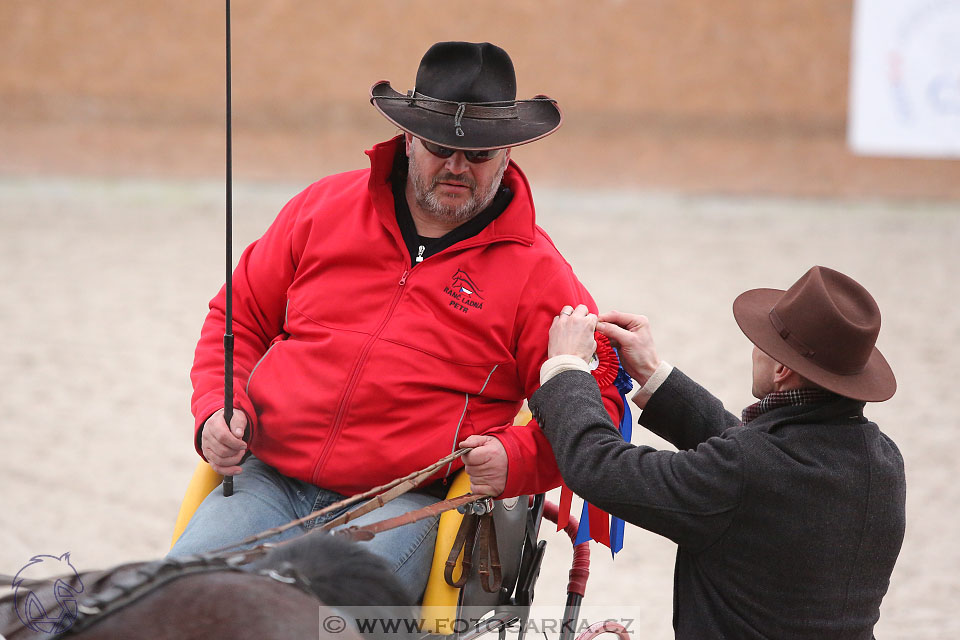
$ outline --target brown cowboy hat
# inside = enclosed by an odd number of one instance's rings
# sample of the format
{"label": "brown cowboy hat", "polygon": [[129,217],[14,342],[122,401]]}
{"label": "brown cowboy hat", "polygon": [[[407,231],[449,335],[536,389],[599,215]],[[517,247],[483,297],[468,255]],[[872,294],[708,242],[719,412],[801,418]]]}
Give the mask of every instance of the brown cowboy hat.
{"label": "brown cowboy hat", "polygon": [[880,327],[880,311],[873,297],[858,283],[848,276],[829,268],[814,266],[786,291],[771,289],[754,289],[741,294],[733,303],[733,313],[743,333],[763,352],[810,381],[830,391],[855,400],[877,402],[889,399],[896,391],[896,380],[890,367],[875,345]]}
{"label": "brown cowboy hat", "polygon": [[371,102],[384,116],[402,130],[420,138],[439,145],[462,150],[481,150],[517,146],[545,137],[556,130],[562,122],[562,114],[555,101],[543,95],[527,100],[516,100],[516,77],[512,61],[504,50],[490,43],[441,42],[431,46],[422,59],[417,74],[415,88],[404,95],[394,90],[386,80],[375,83],[371,89]]}

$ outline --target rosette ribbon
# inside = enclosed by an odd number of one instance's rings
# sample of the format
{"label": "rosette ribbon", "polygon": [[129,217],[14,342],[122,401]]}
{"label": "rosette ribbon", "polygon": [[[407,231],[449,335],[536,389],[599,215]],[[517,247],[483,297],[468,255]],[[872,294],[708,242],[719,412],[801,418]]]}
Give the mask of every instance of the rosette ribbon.
{"label": "rosette ribbon", "polygon": [[[632,435],[632,417],[626,397],[627,393],[632,390],[632,380],[620,364],[619,356],[606,337],[598,333],[594,335],[597,342],[597,366],[591,372],[601,389],[611,384],[615,385],[623,402],[623,412],[619,426],[620,433],[626,442],[630,442]],[[623,548],[624,521],[616,517],[611,517],[604,511],[584,500],[578,532],[574,544],[579,544],[592,539],[609,547],[613,556]],[[561,488],[561,495],[558,520],[558,531],[568,523],[573,492],[564,484]]]}

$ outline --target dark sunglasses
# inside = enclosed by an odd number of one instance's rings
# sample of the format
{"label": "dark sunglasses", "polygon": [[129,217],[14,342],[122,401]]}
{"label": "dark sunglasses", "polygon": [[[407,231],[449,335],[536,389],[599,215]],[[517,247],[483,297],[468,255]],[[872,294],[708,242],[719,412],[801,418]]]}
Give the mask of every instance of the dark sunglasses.
{"label": "dark sunglasses", "polygon": [[467,161],[476,164],[484,163],[494,158],[500,153],[501,149],[475,150],[462,150],[454,149],[434,144],[423,139],[419,139],[421,143],[430,153],[439,158],[445,159],[450,157],[458,151],[462,151]]}

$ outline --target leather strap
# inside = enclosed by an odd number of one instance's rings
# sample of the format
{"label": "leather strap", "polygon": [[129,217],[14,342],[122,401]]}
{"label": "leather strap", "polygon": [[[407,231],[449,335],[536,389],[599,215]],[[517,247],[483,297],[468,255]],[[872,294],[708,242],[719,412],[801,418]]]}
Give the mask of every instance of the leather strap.
{"label": "leather strap", "polygon": [[[436,471],[437,463],[429,467],[408,476],[401,481],[389,487],[384,491],[374,496],[359,506],[332,519],[321,526],[320,530],[329,531],[336,527],[349,522],[380,507],[411,490],[415,489]],[[461,455],[467,450],[463,449],[455,453]]]}
{"label": "leather strap", "polygon": [[458,507],[462,505],[471,503],[487,497],[479,494],[468,493],[458,497],[438,502],[414,511],[408,512],[395,517],[383,520],[359,527],[353,526],[333,531],[332,534],[347,536],[355,540],[367,541],[373,538],[375,534],[424,519]]}
{"label": "leather strap", "polygon": [[415,487],[417,483],[408,481],[400,484],[382,493],[375,496],[359,506],[340,515],[326,522],[318,529],[328,531],[336,527],[349,522],[384,505]]}
{"label": "leather strap", "polygon": [[492,515],[488,513],[479,517],[476,551],[479,555],[478,562],[478,573],[480,577],[481,586],[487,593],[497,593],[502,585],[502,570],[498,550],[495,522]]}
{"label": "leather strap", "polygon": [[[464,515],[447,559],[445,562],[444,577],[448,585],[457,588],[463,588],[472,567],[473,548],[478,526],[478,516],[470,513]],[[461,552],[463,556],[459,579],[453,580],[453,572]]]}
{"label": "leather strap", "polygon": [[[502,585],[502,568],[499,558],[495,523],[492,514],[477,515],[472,513],[464,516],[445,564],[444,575],[445,581],[452,587],[461,588],[466,584],[472,568],[473,558],[477,556],[477,570],[483,590],[489,593],[497,593]],[[453,573],[461,551],[463,555],[461,572],[458,579],[454,580]]]}
{"label": "leather strap", "polygon": [[[350,497],[313,512],[301,518],[295,519],[280,526],[269,529],[211,552],[213,554],[224,552],[238,547],[247,546],[276,535],[325,514],[334,512],[395,488],[403,484],[403,489],[397,491],[394,497],[418,485],[443,466],[458,458],[471,449],[462,448],[439,460],[428,467],[412,473],[407,476]],[[370,510],[388,501],[387,499],[379,500],[375,497],[368,502],[376,506],[371,506]],[[350,521],[350,517],[342,522]]]}
{"label": "leather strap", "polygon": [[463,117],[474,119],[517,119],[519,115],[515,102],[502,104],[497,106],[462,103],[437,99],[415,92],[411,102],[421,108],[448,115],[454,115],[460,112]]}

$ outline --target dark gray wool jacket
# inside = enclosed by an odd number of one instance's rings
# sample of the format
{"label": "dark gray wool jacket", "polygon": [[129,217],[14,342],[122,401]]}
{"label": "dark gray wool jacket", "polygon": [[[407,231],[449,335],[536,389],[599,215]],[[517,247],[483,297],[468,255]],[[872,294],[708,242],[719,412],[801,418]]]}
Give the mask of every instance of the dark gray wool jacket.
{"label": "dark gray wool jacket", "polygon": [[549,380],[530,399],[531,410],[552,445],[564,481],[578,495],[628,522],[665,536],[678,544],[674,590],[674,626],[677,639],[870,639],[902,541],[905,527],[905,477],[902,457],[894,443],[862,415],[864,403],[842,398],[836,401],[773,409],[744,426],[716,398],[675,368],[649,401],[638,422],[675,445],[678,453],[625,443],[605,411],[596,383],[588,372],[566,371]]}

